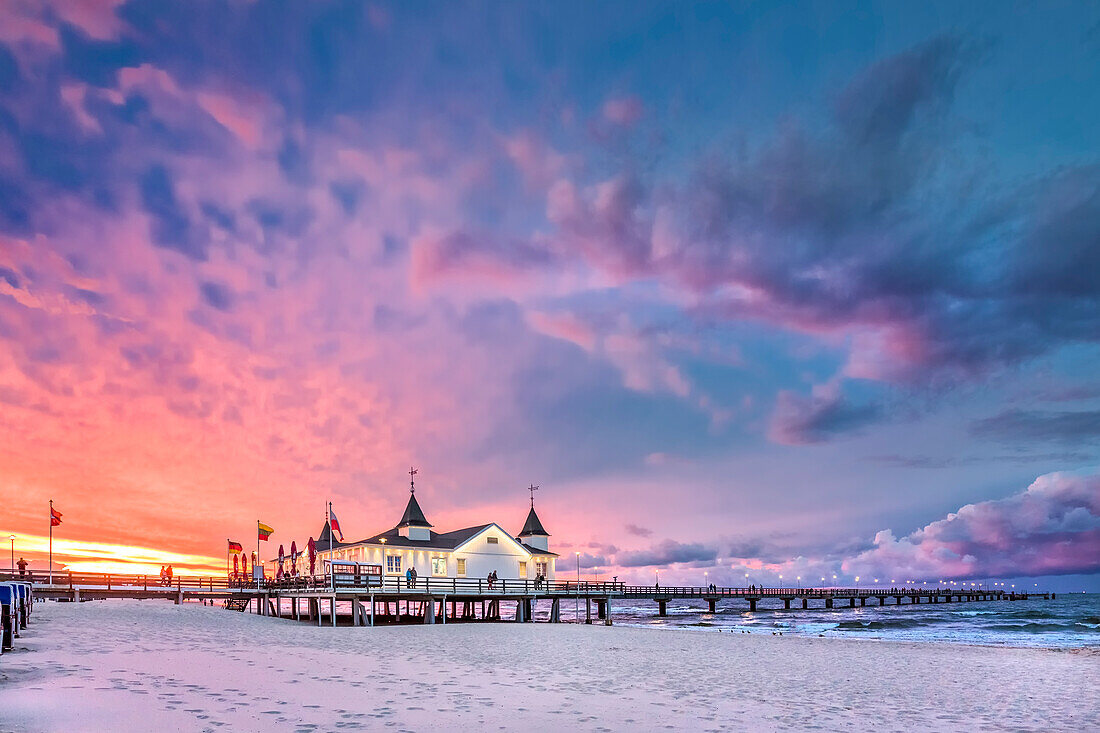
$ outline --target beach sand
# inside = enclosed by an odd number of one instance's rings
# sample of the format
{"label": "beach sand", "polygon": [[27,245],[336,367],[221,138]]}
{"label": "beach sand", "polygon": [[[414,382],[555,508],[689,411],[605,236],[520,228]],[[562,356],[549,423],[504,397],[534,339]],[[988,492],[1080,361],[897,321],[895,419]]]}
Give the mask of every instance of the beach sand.
{"label": "beach sand", "polygon": [[253,731],[422,730],[694,730],[846,729],[856,724],[881,730],[1100,730],[1100,654],[1095,650],[1061,651],[597,626],[504,623],[333,629],[189,604],[118,600],[75,604],[41,603],[14,653],[0,656],[0,730],[36,731],[219,730]]}

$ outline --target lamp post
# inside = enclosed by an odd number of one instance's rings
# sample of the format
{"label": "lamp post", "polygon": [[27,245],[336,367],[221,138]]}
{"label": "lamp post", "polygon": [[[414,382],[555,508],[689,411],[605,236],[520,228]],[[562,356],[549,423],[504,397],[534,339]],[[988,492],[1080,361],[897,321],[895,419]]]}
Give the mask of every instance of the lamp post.
{"label": "lamp post", "polygon": [[9,538],[11,542],[11,571],[14,577],[15,570],[14,551],[14,540],[16,536],[13,533]]}
{"label": "lamp post", "polygon": [[708,591],[710,590],[709,581],[709,572],[705,571],[704,574],[704,580],[705,580],[704,584],[706,588],[707,592]]}
{"label": "lamp post", "polygon": [[575,600],[575,620],[579,622],[579,595],[580,587],[579,562],[580,552],[575,552],[576,558],[577,589]]}

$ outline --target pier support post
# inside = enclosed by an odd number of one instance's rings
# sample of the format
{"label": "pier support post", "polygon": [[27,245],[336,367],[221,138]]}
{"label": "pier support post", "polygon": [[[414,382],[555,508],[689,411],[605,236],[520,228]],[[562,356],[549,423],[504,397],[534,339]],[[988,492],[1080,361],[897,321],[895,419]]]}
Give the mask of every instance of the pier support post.
{"label": "pier support post", "polygon": [[878,605],[883,607],[884,603],[884,597],[882,596],[878,596]]}
{"label": "pier support post", "polygon": [[[754,613],[757,609],[758,598],[748,598],[750,606],[750,611]],[[831,600],[829,603],[831,604]]]}
{"label": "pier support post", "polygon": [[895,605],[901,605],[902,599],[903,598],[899,595],[900,596],[895,596]]}
{"label": "pier support post", "polygon": [[[712,599],[708,599],[709,609],[710,614],[716,614],[716,599]],[[599,618],[603,618],[602,614]]]}
{"label": "pier support post", "polygon": [[611,607],[611,601],[610,597],[605,600],[603,605],[605,614],[604,617],[604,622],[606,626],[612,626]]}
{"label": "pier support post", "polygon": [[807,610],[808,606],[808,599],[804,598],[802,600],[802,608]]}
{"label": "pier support post", "polygon": [[658,614],[661,618],[667,616],[667,601],[663,600],[657,600],[658,606]]}
{"label": "pier support post", "polygon": [[855,600],[857,600],[853,597],[849,599],[850,605],[850,609],[855,607]]}
{"label": "pier support post", "polygon": [[586,619],[585,624],[592,624],[592,607],[591,609],[592,602],[590,597],[586,597]]}
{"label": "pier support post", "polygon": [[860,597],[860,605],[861,607],[866,606],[867,597]]}
{"label": "pier support post", "polygon": [[834,608],[834,603],[832,598],[826,598],[825,601],[825,608],[830,609]]}
{"label": "pier support post", "polygon": [[552,601],[549,622],[552,623],[560,623],[560,599],[555,597]]}
{"label": "pier support post", "polygon": [[515,617],[515,622],[520,623],[524,622],[524,611],[525,611],[523,599],[518,599],[517,602]]}
{"label": "pier support post", "polygon": [[335,595],[333,595],[330,602],[331,620],[331,624],[334,629],[336,626],[336,601],[337,599]]}
{"label": "pier support post", "polygon": [[783,598],[784,606],[785,610],[789,610],[791,606],[791,598]]}

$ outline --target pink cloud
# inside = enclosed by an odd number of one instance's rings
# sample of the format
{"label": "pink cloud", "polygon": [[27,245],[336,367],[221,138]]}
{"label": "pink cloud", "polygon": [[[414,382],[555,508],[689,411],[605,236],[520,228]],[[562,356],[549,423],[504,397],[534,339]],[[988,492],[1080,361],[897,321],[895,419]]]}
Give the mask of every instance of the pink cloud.
{"label": "pink cloud", "polygon": [[1003,499],[971,504],[904,537],[897,538],[887,529],[876,534],[873,548],[843,562],[845,572],[866,575],[898,575],[921,578],[946,578],[1094,573],[1100,570],[1100,476],[1054,473],[1038,477],[1025,491]]}
{"label": "pink cloud", "polygon": [[533,311],[527,314],[527,321],[536,332],[574,343],[587,351],[591,351],[595,348],[597,341],[597,335],[589,324],[571,314],[566,313],[556,314]]}
{"label": "pink cloud", "polygon": [[642,103],[636,96],[612,98],[605,101],[602,111],[605,120],[617,125],[628,127],[640,120],[644,111]]}
{"label": "pink cloud", "polygon": [[261,141],[262,119],[258,113],[240,104],[238,100],[228,95],[208,92],[198,92],[197,97],[198,104],[214,118],[217,122],[235,135],[249,148],[257,148]]}

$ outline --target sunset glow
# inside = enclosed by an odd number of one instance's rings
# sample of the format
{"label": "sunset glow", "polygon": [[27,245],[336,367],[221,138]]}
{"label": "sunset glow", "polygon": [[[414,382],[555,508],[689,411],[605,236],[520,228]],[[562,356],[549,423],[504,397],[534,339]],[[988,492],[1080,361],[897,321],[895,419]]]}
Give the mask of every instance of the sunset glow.
{"label": "sunset glow", "polygon": [[33,569],[46,568],[49,500],[65,515],[54,533],[55,562],[76,570],[222,574],[227,539],[254,551],[258,519],[274,528],[262,559],[319,535],[330,500],[353,541],[393,528],[408,498],[408,466],[418,466],[416,498],[440,532],[492,522],[517,533],[534,495],[554,549],[589,573],[629,580],[734,584],[800,577],[1026,578],[1100,590],[1100,137],[1100,77],[1095,27],[1066,11],[1029,5],[1003,17],[963,2],[933,14],[899,3],[856,18],[839,6],[715,3],[545,5],[534,12],[521,4],[15,2],[0,6],[0,517]]}
{"label": "sunset glow", "polygon": [[[55,538],[53,542],[53,554],[56,571],[140,574],[158,575],[161,566],[171,564],[175,575],[208,576],[225,574],[226,559],[197,555],[190,555],[146,547],[83,541],[77,541]],[[48,557],[49,537],[18,534],[19,557]],[[6,538],[13,533],[7,530],[0,530],[0,535]],[[0,567],[5,567],[7,563],[0,562]]]}

